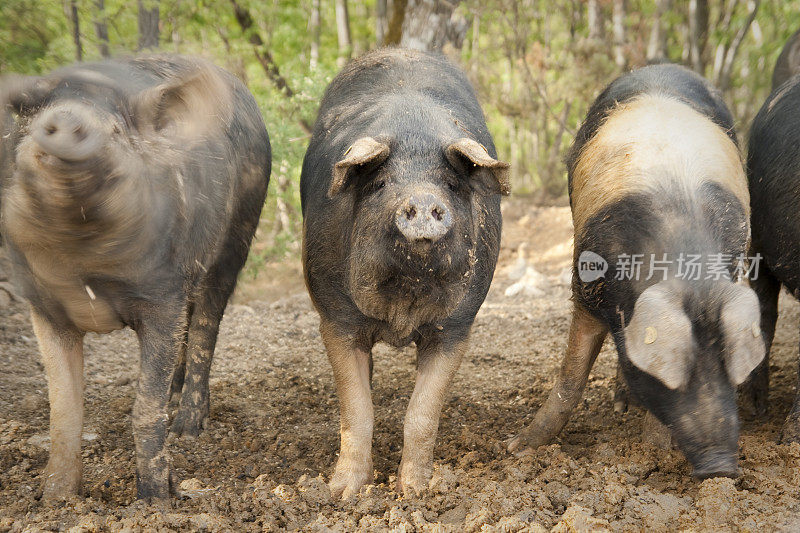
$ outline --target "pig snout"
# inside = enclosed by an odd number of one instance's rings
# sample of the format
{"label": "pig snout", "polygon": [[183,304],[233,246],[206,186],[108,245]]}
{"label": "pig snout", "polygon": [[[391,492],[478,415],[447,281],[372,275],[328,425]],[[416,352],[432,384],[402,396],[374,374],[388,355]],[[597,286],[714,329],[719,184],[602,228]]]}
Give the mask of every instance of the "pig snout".
{"label": "pig snout", "polygon": [[717,477],[739,478],[739,473],[736,454],[731,451],[723,449],[711,449],[705,451],[698,457],[693,458],[693,477],[700,480]]}
{"label": "pig snout", "polygon": [[397,211],[395,222],[401,233],[411,242],[422,241],[436,242],[447,234],[453,225],[453,218],[451,210],[442,200],[432,193],[424,193],[410,196]]}
{"label": "pig snout", "polygon": [[102,135],[93,125],[93,121],[88,112],[78,108],[55,107],[45,110],[34,122],[31,127],[31,136],[44,153],[68,162],[79,162],[84,161],[97,154],[102,145]]}

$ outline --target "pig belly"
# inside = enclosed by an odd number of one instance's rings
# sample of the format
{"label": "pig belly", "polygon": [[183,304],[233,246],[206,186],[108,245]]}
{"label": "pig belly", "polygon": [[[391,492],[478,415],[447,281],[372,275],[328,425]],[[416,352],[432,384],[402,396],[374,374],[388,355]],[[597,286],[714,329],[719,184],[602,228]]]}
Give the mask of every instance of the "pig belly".
{"label": "pig belly", "polygon": [[82,296],[78,290],[66,300],[60,300],[69,318],[74,325],[81,330],[99,333],[106,333],[123,328],[125,325],[120,319],[114,308],[106,301],[95,296],[93,300],[84,288]]}

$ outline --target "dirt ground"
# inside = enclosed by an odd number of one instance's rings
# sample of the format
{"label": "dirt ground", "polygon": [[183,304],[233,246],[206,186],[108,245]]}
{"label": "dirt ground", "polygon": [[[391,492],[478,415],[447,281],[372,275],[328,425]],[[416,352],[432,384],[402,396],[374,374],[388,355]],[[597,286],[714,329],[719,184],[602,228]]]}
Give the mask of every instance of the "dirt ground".
{"label": "dirt ground", "polygon": [[[642,410],[637,407],[618,415],[612,409],[616,353],[607,343],[592,373],[583,400],[557,442],[521,459],[506,453],[504,442],[530,421],[548,391],[564,349],[568,326],[569,294],[563,274],[571,253],[569,208],[529,206],[523,198],[504,203],[505,227],[501,260],[491,292],[474,325],[471,346],[445,405],[435,454],[436,466],[430,489],[422,498],[402,498],[392,490],[401,452],[403,415],[414,384],[414,351],[376,347],[373,385],[376,419],[374,445],[375,484],[350,501],[331,501],[325,484],[338,451],[338,406],[332,377],[318,331],[318,319],[303,288],[298,262],[271,265],[255,280],[246,280],[224,319],[212,372],[212,408],[208,430],[196,440],[173,440],[169,445],[181,491],[166,510],[135,502],[134,460],[130,418],[137,372],[137,344],[130,330],[104,336],[86,336],[86,409],[83,450],[85,496],[46,506],[37,498],[48,445],[48,416],[46,382],[24,304],[13,301],[0,312],[0,531],[270,531],[302,529],[308,531],[582,531],[587,530],[800,531],[800,444],[778,445],[775,441],[794,394],[798,353],[798,303],[783,296],[771,367],[770,412],[766,420],[744,420],[740,444],[741,479],[691,480],[689,466],[678,451],[661,451],[641,441]],[[546,275],[537,292],[505,296],[508,288],[527,265]]]}

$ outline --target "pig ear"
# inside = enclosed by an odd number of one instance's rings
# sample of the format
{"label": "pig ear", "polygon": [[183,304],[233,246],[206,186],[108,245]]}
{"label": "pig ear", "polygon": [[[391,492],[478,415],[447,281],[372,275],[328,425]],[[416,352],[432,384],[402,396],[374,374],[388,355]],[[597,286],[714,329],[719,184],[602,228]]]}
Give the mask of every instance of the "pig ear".
{"label": "pig ear", "polygon": [[12,74],[0,77],[0,108],[9,108],[18,114],[24,114],[26,109],[34,108],[39,106],[54,87],[54,81],[46,78],[31,76],[25,76]]}
{"label": "pig ear", "polygon": [[198,65],[195,69],[157,86],[148,89],[139,94],[134,103],[134,113],[137,125],[141,130],[158,133],[185,140],[198,138],[223,128],[229,124],[232,117],[232,96],[230,86],[213,67],[206,65]]}
{"label": "pig ear", "polygon": [[661,381],[669,389],[677,389],[688,383],[693,365],[693,345],[692,324],[682,308],[680,293],[662,281],[646,289],[639,297],[634,306],[633,316],[625,330],[625,342],[627,357],[633,365]]}
{"label": "pig ear", "polygon": [[752,371],[761,363],[765,356],[765,345],[761,336],[760,321],[760,308],[758,299],[754,291],[748,287],[732,283],[727,292],[720,314],[721,327],[724,338],[724,360],[727,372],[732,384],[738,385],[744,382]]}
{"label": "pig ear", "polygon": [[355,141],[345,152],[343,158],[334,165],[333,176],[327,195],[330,199],[341,191],[346,187],[350,172],[356,167],[369,164],[374,165],[380,164],[388,158],[390,152],[390,148],[387,144],[380,142],[371,137],[364,137]]}
{"label": "pig ear", "polygon": [[488,171],[487,181],[488,189],[493,193],[500,193],[507,196],[510,192],[509,173],[509,164],[492,158],[484,146],[473,139],[467,138],[461,138],[448,146],[445,151],[447,159],[452,164],[457,165],[465,159],[475,168]]}

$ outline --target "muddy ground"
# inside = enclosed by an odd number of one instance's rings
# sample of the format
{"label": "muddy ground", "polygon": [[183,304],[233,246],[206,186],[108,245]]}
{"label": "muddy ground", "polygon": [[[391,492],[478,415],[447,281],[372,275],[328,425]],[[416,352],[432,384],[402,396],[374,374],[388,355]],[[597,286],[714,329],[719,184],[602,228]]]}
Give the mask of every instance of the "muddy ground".
{"label": "muddy ground", "polygon": [[[212,404],[209,428],[198,440],[176,440],[169,444],[183,496],[173,498],[170,509],[151,508],[135,500],[134,461],[130,417],[137,371],[137,344],[130,330],[104,336],[86,336],[86,419],[83,445],[85,496],[47,506],[38,500],[41,473],[47,458],[48,415],[46,385],[25,305],[12,301],[0,313],[0,531],[44,530],[99,531],[269,531],[303,529],[309,531],[476,531],[689,530],[800,531],[800,444],[776,445],[781,423],[793,398],[797,364],[798,304],[784,294],[772,362],[771,410],[766,420],[744,420],[740,453],[741,479],[693,481],[686,461],[678,451],[663,451],[641,441],[642,410],[635,408],[617,415],[612,408],[616,354],[607,343],[592,373],[584,398],[557,442],[521,459],[506,453],[504,441],[529,422],[548,391],[565,345],[570,305],[563,273],[571,253],[569,208],[563,207],[530,207],[520,198],[504,205],[506,224],[501,262],[491,292],[475,323],[471,346],[444,409],[435,456],[437,468],[428,493],[421,498],[403,499],[393,489],[401,450],[403,414],[414,384],[414,352],[377,346],[373,382],[376,420],[374,446],[375,483],[349,502],[330,501],[325,484],[338,450],[338,410],[332,377],[317,328],[319,321],[304,291],[296,260],[270,266],[255,280],[245,280],[223,323],[212,373]],[[505,296],[524,266],[533,266],[547,277],[536,290]]]}

